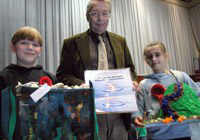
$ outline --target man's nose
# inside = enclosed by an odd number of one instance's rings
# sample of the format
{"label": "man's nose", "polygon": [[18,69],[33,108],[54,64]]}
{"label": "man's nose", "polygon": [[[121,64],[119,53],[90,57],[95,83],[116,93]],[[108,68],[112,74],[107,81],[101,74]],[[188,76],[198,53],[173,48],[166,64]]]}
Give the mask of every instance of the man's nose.
{"label": "man's nose", "polygon": [[101,21],[104,17],[102,13],[99,13],[98,18],[99,21]]}

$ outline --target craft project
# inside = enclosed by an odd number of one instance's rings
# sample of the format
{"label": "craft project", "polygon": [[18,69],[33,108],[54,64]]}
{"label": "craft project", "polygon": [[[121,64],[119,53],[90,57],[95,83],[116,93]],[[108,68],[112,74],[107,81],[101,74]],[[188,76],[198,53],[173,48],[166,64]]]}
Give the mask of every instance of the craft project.
{"label": "craft project", "polygon": [[192,88],[187,85],[183,83],[176,83],[172,84],[166,89],[162,103],[162,110],[164,115],[167,116],[172,116],[173,119],[176,119],[181,116],[185,116],[188,118],[195,115],[198,116],[200,115],[200,102],[199,98],[195,93]]}
{"label": "craft project", "polygon": [[[93,93],[92,89],[66,89],[62,88],[52,89],[44,96],[38,101],[34,102],[30,95],[32,93],[39,88],[22,87],[17,93],[14,89],[8,88],[2,92],[2,102],[1,109],[2,113],[1,120],[2,135],[7,139],[13,139],[17,138],[34,140],[32,139],[43,140],[61,140],[59,139],[68,140],[77,140],[96,139],[95,137],[94,102]],[[14,135],[17,134],[17,136]]]}

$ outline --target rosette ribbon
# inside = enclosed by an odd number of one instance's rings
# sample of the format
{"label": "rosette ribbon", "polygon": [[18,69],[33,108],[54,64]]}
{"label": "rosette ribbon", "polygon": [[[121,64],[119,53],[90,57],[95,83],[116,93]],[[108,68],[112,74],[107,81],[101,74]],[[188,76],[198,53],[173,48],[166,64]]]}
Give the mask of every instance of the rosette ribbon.
{"label": "rosette ribbon", "polygon": [[164,87],[162,84],[156,84],[154,85],[153,85],[151,89],[151,93],[160,103],[161,105],[162,103],[162,101],[164,97],[164,93],[166,89]]}
{"label": "rosette ribbon", "polygon": [[42,76],[39,81],[39,85],[42,85],[46,83],[47,84],[50,86],[52,86],[52,80],[47,76]]}

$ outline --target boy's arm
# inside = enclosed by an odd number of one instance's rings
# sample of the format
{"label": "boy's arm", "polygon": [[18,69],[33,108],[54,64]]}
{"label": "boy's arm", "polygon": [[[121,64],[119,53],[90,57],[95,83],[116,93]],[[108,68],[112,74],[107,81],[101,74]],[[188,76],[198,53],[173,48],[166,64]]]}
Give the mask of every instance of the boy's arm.
{"label": "boy's arm", "polygon": [[[3,78],[0,74],[0,125],[1,123],[1,106],[2,106],[1,102],[1,98],[2,94],[1,96],[2,92],[2,91],[5,87],[5,83]],[[3,139],[1,132],[1,125],[0,128],[0,139]]]}

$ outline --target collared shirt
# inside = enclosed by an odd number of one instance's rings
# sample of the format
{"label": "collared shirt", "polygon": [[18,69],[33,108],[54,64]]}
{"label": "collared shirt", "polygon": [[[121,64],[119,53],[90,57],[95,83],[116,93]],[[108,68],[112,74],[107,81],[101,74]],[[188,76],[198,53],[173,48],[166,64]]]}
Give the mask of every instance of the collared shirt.
{"label": "collared shirt", "polygon": [[[95,70],[98,69],[98,47],[99,41],[98,37],[99,35],[90,30],[89,31],[89,39],[91,60],[92,60],[91,69]],[[116,68],[116,64],[115,62],[114,55],[111,45],[107,36],[107,32],[106,32],[102,34],[102,37],[106,47],[108,61],[109,69],[113,69]]]}

